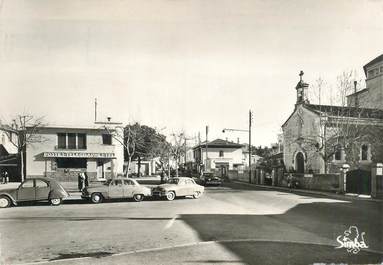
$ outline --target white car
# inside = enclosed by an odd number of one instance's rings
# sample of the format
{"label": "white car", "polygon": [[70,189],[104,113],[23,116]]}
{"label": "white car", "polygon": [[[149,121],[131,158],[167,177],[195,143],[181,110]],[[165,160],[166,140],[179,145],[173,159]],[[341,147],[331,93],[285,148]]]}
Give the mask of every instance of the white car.
{"label": "white car", "polygon": [[173,200],[177,197],[186,196],[192,196],[196,199],[202,196],[204,191],[204,187],[195,183],[195,182],[192,178],[182,177],[172,178],[168,180],[168,183],[160,185],[156,187],[152,190],[152,195],[156,197],[164,197],[169,201]]}

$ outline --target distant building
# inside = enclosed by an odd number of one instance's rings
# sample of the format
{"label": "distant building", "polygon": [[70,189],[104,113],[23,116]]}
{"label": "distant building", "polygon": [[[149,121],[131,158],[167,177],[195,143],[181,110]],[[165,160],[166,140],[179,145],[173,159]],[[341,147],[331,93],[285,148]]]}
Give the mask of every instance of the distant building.
{"label": "distant building", "polygon": [[[155,174],[160,170],[160,163],[158,158],[154,158],[149,160],[143,159],[141,159],[140,164],[139,166],[139,163],[137,159],[136,160],[132,160],[130,165],[129,168],[128,175],[131,174],[138,174],[138,169],[140,166],[140,174],[144,176],[147,176]],[[124,162],[124,167],[127,167],[128,162]]]}
{"label": "distant building", "polygon": [[[103,180],[123,173],[123,165],[124,159],[123,147],[112,135],[117,132],[122,135],[120,123],[103,122],[98,122],[90,126],[49,126],[39,127],[36,134],[42,140],[27,145],[25,152],[26,160],[26,177],[41,176],[51,177],[60,181],[77,181],[78,172],[86,172],[91,180]],[[106,125],[108,130],[104,129]]]}
{"label": "distant building", "polygon": [[355,88],[355,92],[347,97],[348,106],[353,107],[372,108],[379,109],[383,109],[383,54],[374,59],[368,63],[363,67],[366,77],[366,88],[356,92],[356,86]]}
{"label": "distant building", "polygon": [[[249,165],[249,151],[248,144],[244,144],[242,148],[242,159],[243,169],[248,169]],[[259,156],[255,154],[252,154],[251,159],[251,163],[253,169],[257,163],[262,157]]]}
{"label": "distant building", "polygon": [[243,166],[243,156],[242,149],[243,145],[225,140],[219,139],[207,143],[202,143],[198,145],[193,148],[195,162],[197,167],[197,171],[215,172],[219,173],[224,176],[226,176],[229,170],[235,170]]}

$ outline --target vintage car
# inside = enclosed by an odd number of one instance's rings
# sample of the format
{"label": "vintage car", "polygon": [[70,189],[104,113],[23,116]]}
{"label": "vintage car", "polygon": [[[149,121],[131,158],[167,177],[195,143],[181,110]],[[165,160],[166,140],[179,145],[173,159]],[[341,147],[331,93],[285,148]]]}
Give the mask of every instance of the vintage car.
{"label": "vintage car", "polygon": [[146,197],[151,196],[151,189],[147,187],[141,185],[134,179],[127,178],[125,179],[112,179],[108,180],[104,183],[100,183],[99,185],[90,186],[86,188],[82,191],[82,199],[90,199],[94,203],[99,203],[106,199],[115,199],[132,198],[137,202],[141,201]]}
{"label": "vintage car", "polygon": [[203,173],[203,174],[200,181],[201,181],[201,184],[205,186],[212,185],[216,185],[218,186],[222,184],[222,181],[220,177],[216,176],[212,173]]}
{"label": "vintage car", "polygon": [[8,207],[12,205],[16,205],[20,202],[31,201],[42,201],[47,200],[54,206],[60,205],[63,199],[69,196],[68,192],[56,181],[50,178],[29,178],[21,183],[18,188],[14,189],[0,190],[0,208],[4,208]]}
{"label": "vintage car", "polygon": [[192,196],[196,199],[202,195],[204,191],[204,187],[195,183],[195,182],[192,178],[182,177],[176,177],[168,180],[168,183],[160,185],[152,189],[152,195],[156,197],[164,197],[169,201],[173,200],[177,197],[184,196]]}

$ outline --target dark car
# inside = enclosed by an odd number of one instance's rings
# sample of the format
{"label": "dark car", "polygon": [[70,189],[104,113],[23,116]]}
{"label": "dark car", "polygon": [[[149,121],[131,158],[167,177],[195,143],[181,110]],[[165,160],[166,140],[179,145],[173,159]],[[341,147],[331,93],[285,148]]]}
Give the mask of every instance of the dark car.
{"label": "dark car", "polygon": [[16,205],[20,202],[31,201],[43,201],[47,200],[54,206],[60,205],[63,199],[69,196],[68,192],[56,181],[54,179],[46,178],[29,178],[20,184],[18,188],[14,189],[0,190],[0,208],[4,208],[8,207],[12,205]]}
{"label": "dark car", "polygon": [[204,173],[202,177],[201,176],[201,181],[202,185],[206,186],[210,185],[214,185],[218,186],[222,184],[222,179],[220,177],[216,176],[212,173]]}

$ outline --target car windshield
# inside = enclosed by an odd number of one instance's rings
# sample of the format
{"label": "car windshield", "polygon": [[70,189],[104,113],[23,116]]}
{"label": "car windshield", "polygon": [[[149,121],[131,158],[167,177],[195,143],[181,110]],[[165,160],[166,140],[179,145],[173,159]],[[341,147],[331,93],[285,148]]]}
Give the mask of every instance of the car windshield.
{"label": "car windshield", "polygon": [[104,182],[104,185],[109,185],[113,180],[112,179],[108,179],[108,180]]}
{"label": "car windshield", "polygon": [[168,183],[171,184],[178,184],[179,180],[178,178],[172,178],[168,180]]}

